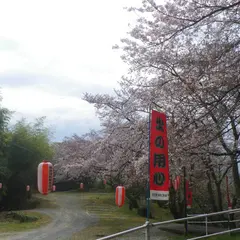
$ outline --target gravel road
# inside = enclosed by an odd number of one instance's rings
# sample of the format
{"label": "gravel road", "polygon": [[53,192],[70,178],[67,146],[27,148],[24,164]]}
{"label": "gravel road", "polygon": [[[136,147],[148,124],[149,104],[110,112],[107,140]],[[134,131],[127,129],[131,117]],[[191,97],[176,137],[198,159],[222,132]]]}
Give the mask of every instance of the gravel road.
{"label": "gravel road", "polygon": [[57,240],[55,239],[61,240],[65,240],[70,238],[74,232],[78,232],[87,227],[96,223],[98,220],[96,216],[90,215],[83,210],[80,206],[79,201],[79,196],[72,194],[51,194],[47,197],[55,198],[54,199],[59,208],[53,209],[55,208],[49,209],[34,209],[33,211],[47,214],[54,220],[48,225],[31,231],[25,232],[12,233],[4,234],[0,234],[0,239],[13,240]]}

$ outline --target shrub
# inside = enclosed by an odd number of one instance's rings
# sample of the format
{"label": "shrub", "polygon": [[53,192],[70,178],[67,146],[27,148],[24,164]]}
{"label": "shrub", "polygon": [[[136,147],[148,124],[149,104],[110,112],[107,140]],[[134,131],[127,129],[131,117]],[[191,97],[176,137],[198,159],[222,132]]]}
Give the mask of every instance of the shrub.
{"label": "shrub", "polygon": [[[144,217],[148,216],[147,215],[147,208],[145,207],[139,207],[137,210],[138,215]],[[151,212],[150,210],[149,218],[152,219],[153,219],[153,217]]]}
{"label": "shrub", "polygon": [[28,216],[23,213],[19,212],[8,212],[6,216],[6,218],[11,218],[15,220],[17,220],[22,223],[25,222],[34,222],[38,220],[38,218],[34,216]]}
{"label": "shrub", "polygon": [[24,209],[33,209],[37,208],[40,204],[40,200],[35,198],[31,198],[33,199],[29,199],[26,204],[26,208]]}

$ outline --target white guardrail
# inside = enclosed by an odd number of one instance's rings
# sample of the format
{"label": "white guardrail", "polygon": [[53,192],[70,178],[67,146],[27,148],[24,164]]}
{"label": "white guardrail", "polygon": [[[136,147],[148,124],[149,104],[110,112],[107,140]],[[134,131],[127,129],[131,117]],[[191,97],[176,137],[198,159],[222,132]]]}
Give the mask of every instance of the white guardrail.
{"label": "white guardrail", "polygon": [[146,240],[150,240],[150,233],[149,228],[152,227],[174,223],[184,222],[186,221],[190,223],[194,223],[188,221],[201,218],[205,218],[205,221],[201,221],[201,222],[197,221],[196,223],[206,224],[205,225],[205,235],[191,238],[186,238],[186,240],[193,240],[202,239],[208,237],[234,232],[240,231],[240,228],[238,228],[230,229],[215,233],[209,234],[208,233],[208,226],[209,224],[226,222],[227,223],[240,221],[240,219],[230,221],[230,217],[228,220],[224,221],[208,221],[208,217],[215,216],[224,214],[228,214],[228,216],[235,213],[240,212],[240,207],[239,209],[235,209],[218,212],[211,213],[207,214],[201,214],[193,216],[189,216],[185,218],[170,220],[162,222],[151,223],[147,221],[144,225],[137,227],[133,228],[120,232],[107,236],[96,239],[99,240],[104,240],[111,239],[131,233],[135,232],[142,229],[146,229],[145,234],[145,238]]}

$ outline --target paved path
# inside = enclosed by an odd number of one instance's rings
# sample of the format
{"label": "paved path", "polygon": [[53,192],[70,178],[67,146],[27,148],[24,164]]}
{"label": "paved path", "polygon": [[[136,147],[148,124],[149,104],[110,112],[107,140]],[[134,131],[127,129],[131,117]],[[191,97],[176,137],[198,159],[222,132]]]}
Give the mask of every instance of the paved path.
{"label": "paved path", "polygon": [[[159,229],[164,231],[182,235],[184,235],[185,231],[184,224],[180,223],[171,223],[171,224],[159,226],[157,226]],[[193,224],[188,224],[188,233],[193,235],[198,236],[205,235],[206,233],[206,227],[205,225]],[[214,226],[210,223],[208,223],[207,229],[207,233],[210,234],[219,233],[225,231],[229,230],[228,229],[227,227],[215,226]],[[236,232],[240,233],[240,230],[238,230],[234,232]]]}
{"label": "paved path", "polygon": [[97,217],[93,215],[90,215],[83,210],[80,206],[79,202],[80,200],[78,195],[70,193],[68,194],[58,194],[52,193],[47,196],[54,199],[59,208],[43,209],[35,209],[32,211],[48,214],[53,220],[51,223],[44,227],[40,228],[27,232],[20,232],[8,234],[0,234],[0,239],[13,240],[57,240],[55,239],[61,240],[65,240],[70,238],[74,232],[78,232],[87,227],[96,223],[97,221]]}
{"label": "paved path", "polygon": [[[178,223],[173,223],[166,225],[158,226],[158,228],[165,231],[174,233],[184,235],[185,231],[184,224]],[[188,233],[195,235],[205,235],[206,233],[206,229],[204,225],[190,224],[188,226]],[[227,230],[226,228],[211,226],[209,223],[208,225],[208,234],[216,233],[219,232]]]}
{"label": "paved path", "polygon": [[[184,225],[185,224],[181,224],[171,223],[173,224],[162,225],[161,227],[159,226],[151,227],[150,230],[150,239],[153,240],[169,240],[170,235],[172,237],[182,235],[183,237],[185,232]],[[140,231],[133,233],[125,235],[126,236],[116,238],[116,240],[145,240],[145,230],[140,230]],[[205,226],[198,225],[194,224],[189,224],[188,226],[188,230],[189,234],[197,236],[204,235],[206,234]],[[208,234],[210,234],[220,232],[226,230],[226,229],[218,227],[208,226]],[[184,238],[188,240],[189,237]]]}
{"label": "paved path", "polygon": [[[164,240],[175,239],[172,237],[176,237],[176,240],[179,236],[179,235],[168,232],[163,231],[157,228],[150,228],[150,239],[153,240]],[[145,231],[145,229],[144,229],[136,232],[125,235],[125,236],[118,237],[114,240],[146,240]]]}

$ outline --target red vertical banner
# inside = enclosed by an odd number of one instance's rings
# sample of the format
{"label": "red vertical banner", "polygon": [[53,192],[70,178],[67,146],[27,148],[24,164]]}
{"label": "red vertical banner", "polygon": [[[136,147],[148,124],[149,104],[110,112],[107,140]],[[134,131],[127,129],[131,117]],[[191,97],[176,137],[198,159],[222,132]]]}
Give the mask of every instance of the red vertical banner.
{"label": "red vertical banner", "polygon": [[174,182],[174,190],[177,191],[178,190],[177,179],[175,179]]}
{"label": "red vertical banner", "polygon": [[174,190],[177,191],[180,189],[180,176],[176,176],[175,180],[174,181]]}
{"label": "red vertical banner", "polygon": [[229,189],[228,176],[226,176],[226,185],[227,195],[228,209],[232,209],[232,204],[230,198]]}
{"label": "red vertical banner", "polygon": [[167,130],[166,121],[166,114],[162,113],[152,110],[151,122],[150,143],[150,199],[157,200],[169,200],[169,171],[168,150]]}
{"label": "red vertical banner", "polygon": [[186,194],[187,208],[191,208],[192,206],[192,190],[189,185],[189,181],[187,179],[186,182]]}
{"label": "red vertical banner", "polygon": [[180,176],[178,176],[176,177],[177,185],[177,190],[181,189],[180,188],[181,180]]}

